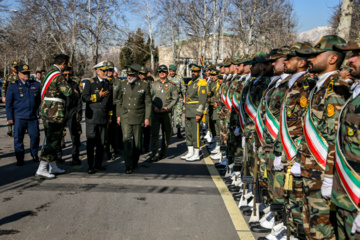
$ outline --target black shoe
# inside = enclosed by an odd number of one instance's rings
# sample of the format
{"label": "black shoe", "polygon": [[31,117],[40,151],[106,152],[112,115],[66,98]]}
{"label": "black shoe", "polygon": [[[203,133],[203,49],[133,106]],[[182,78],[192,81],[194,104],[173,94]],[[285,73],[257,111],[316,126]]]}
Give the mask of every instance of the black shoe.
{"label": "black shoe", "polygon": [[22,162],[18,162],[17,161],[16,166],[23,166],[24,165],[24,161],[20,161]]}
{"label": "black shoe", "polygon": [[95,169],[100,170],[107,170],[107,168],[103,166],[95,166]]}
{"label": "black shoe", "polygon": [[154,155],[156,156],[152,157],[150,161],[152,162],[156,162],[160,160],[158,155]]}
{"label": "black shoe", "polygon": [[130,168],[126,168],[125,174],[132,174],[133,172],[134,171]]}
{"label": "black shoe", "polygon": [[12,137],[12,131],[8,131],[7,134],[8,136]]}
{"label": "black shoe", "polygon": [[177,134],[177,138],[182,139],[183,137],[181,134],[180,128],[179,130],[178,128]]}
{"label": "black shoe", "polygon": [[95,174],[96,173],[94,169],[95,168],[89,168],[88,170],[88,174]]}
{"label": "black shoe", "polygon": [[249,222],[249,226],[251,227],[255,227],[260,226],[260,222],[256,221],[258,222]]}
{"label": "black shoe", "polygon": [[246,216],[251,216],[252,212],[251,210],[245,210],[247,211],[243,211],[243,215]]}
{"label": "black shoe", "polygon": [[33,157],[33,162],[39,162],[39,157],[37,156],[35,157]]}
{"label": "black shoe", "polygon": [[254,226],[250,228],[251,230],[252,231],[258,233],[270,233],[272,229],[265,228],[259,225],[260,226]]}

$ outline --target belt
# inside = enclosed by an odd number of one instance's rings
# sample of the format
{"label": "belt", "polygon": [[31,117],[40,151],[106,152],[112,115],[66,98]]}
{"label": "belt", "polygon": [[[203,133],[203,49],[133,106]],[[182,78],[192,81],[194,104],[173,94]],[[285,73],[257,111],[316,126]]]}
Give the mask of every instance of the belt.
{"label": "belt", "polygon": [[63,103],[64,105],[65,102],[66,101],[60,98],[54,98],[48,97],[44,97],[43,101],[44,100],[51,101]]}
{"label": "belt", "polygon": [[188,104],[199,103],[199,101],[190,101],[188,102],[185,103]]}

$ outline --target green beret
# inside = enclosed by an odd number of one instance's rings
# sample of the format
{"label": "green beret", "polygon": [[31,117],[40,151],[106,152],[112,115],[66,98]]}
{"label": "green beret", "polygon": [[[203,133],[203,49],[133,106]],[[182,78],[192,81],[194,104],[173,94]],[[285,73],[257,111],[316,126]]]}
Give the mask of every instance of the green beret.
{"label": "green beret", "polygon": [[171,64],[170,66],[169,64],[169,70],[177,71],[177,69],[176,65]]}

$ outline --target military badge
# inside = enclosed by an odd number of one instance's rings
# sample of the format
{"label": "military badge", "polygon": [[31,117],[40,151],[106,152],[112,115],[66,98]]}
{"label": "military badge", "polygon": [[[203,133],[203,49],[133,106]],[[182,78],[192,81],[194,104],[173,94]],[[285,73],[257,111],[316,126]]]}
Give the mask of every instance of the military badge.
{"label": "military badge", "polygon": [[305,97],[301,97],[300,100],[300,106],[303,108],[307,106],[307,98]]}
{"label": "military badge", "polygon": [[327,115],[328,117],[332,117],[335,113],[335,110],[333,105],[332,104],[328,104],[327,107]]}
{"label": "military badge", "polygon": [[206,92],[204,88],[201,92],[203,94],[207,93]]}
{"label": "military badge", "polygon": [[20,97],[24,97],[25,96],[21,93],[20,92]]}
{"label": "military badge", "polygon": [[287,116],[290,117],[291,117],[292,114],[291,109],[287,109]]}
{"label": "military badge", "polygon": [[142,89],[137,91],[139,93],[144,93],[144,90]]}
{"label": "military badge", "polygon": [[24,65],[23,68],[23,70],[28,70],[28,66],[26,65]]}
{"label": "military badge", "polygon": [[169,94],[168,96],[167,94],[166,99],[169,100],[171,96]]}
{"label": "military badge", "polygon": [[334,84],[335,80],[334,79],[329,83],[328,88],[328,93],[330,93],[334,91]]}
{"label": "military badge", "polygon": [[169,88],[168,87],[164,87],[164,90],[169,90]]}
{"label": "military badge", "polygon": [[158,85],[158,88],[161,89],[163,87],[160,85]]}
{"label": "military badge", "polygon": [[350,127],[348,127],[348,131],[346,132],[348,132],[348,136],[353,136],[355,133],[354,129]]}

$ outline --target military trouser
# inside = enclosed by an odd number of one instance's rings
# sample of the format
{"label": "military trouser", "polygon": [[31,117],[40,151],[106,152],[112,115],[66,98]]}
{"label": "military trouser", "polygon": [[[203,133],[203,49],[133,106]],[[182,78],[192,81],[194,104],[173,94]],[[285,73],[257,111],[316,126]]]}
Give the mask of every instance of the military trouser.
{"label": "military trouser", "polygon": [[185,127],[186,145],[188,146],[192,146],[197,149],[200,148],[200,123],[196,121],[196,119],[195,117],[191,118],[186,117],[185,120]]}
{"label": "military trouser", "polygon": [[44,120],[43,122],[45,135],[46,139],[46,143],[44,147],[42,153],[41,151],[40,161],[52,162],[56,160],[57,150],[61,148],[61,141],[64,127],[64,123],[57,123],[49,122]]}
{"label": "military trouser", "polygon": [[[130,125],[126,123],[121,123],[122,132],[123,136],[123,146],[124,150],[125,164],[126,168],[136,167],[138,163],[140,155],[142,148],[142,140],[143,128],[142,124]],[[131,146],[132,144],[131,140],[133,135],[133,147]]]}
{"label": "military trouser", "polygon": [[213,137],[218,136],[220,136],[220,119],[214,120],[210,119],[209,122],[210,131],[211,131]]}
{"label": "military trouser", "polygon": [[[86,127],[87,149],[87,156],[88,164],[90,169],[96,167],[101,167],[104,156],[105,132],[106,134],[106,124],[96,124],[86,123]],[[96,155],[94,160],[94,156],[95,146],[96,148]]]}
{"label": "military trouser", "polygon": [[30,119],[32,120],[24,119],[15,119],[14,124],[14,149],[16,156],[18,162],[21,163],[24,161],[24,145],[23,141],[26,130],[28,130],[28,133],[30,137],[30,146],[31,156],[36,157],[38,156],[39,142],[40,138],[39,129],[39,124],[38,119]]}
{"label": "military trouser", "polygon": [[[174,108],[173,115],[175,122],[176,128],[182,128],[183,110],[183,99],[181,96],[177,102]],[[173,121],[171,121],[171,126],[173,126]]]}
{"label": "military trouser", "polygon": [[360,238],[360,233],[356,232],[355,234],[351,234],[351,231],[354,220],[358,214],[358,213],[357,209],[352,212],[351,212],[340,207],[336,207],[337,230],[337,238],[340,239],[355,240],[359,240]]}
{"label": "military trouser", "polygon": [[[76,115],[75,113],[72,117],[66,120],[66,126],[69,130],[71,138],[72,144],[72,154],[73,160],[78,160],[79,156],[80,140],[80,136],[78,127],[78,123],[76,120]],[[59,149],[58,152],[58,156],[62,156],[62,149]]]}
{"label": "military trouser", "polygon": [[151,136],[152,128],[153,127],[149,126],[147,128],[143,127],[143,131],[144,139],[143,141],[145,152],[148,152],[149,149]]}
{"label": "military trouser", "polygon": [[151,150],[152,148],[152,155],[153,157],[158,154],[159,137],[159,133],[161,127],[162,135],[161,150],[160,155],[162,156],[166,156],[167,151],[170,141],[172,132],[171,125],[172,118],[171,117],[171,113],[156,113],[152,112],[152,121],[151,119],[152,125],[152,142],[151,140],[152,145]]}
{"label": "military trouser", "polygon": [[116,118],[112,118],[112,122],[111,123],[107,125],[107,135],[105,139],[106,139],[106,148],[108,152],[107,153],[111,155],[109,157],[114,155],[116,154],[117,144],[116,145],[117,131],[116,131],[118,124],[117,126],[117,122]]}
{"label": "military trouser", "polygon": [[227,122],[226,123],[225,119],[220,119],[220,139],[223,144],[226,145],[228,144],[228,138],[229,128]]}
{"label": "military trouser", "polygon": [[[304,191],[305,201],[303,205],[303,219],[304,229],[308,239],[335,239],[334,229],[333,225],[330,221],[330,208],[326,201],[323,198],[321,193],[322,179],[317,180],[303,177],[303,185]],[[319,176],[323,175],[319,172]]]}
{"label": "military trouser", "polygon": [[[303,192],[303,181],[301,177],[293,177],[293,189],[292,191],[288,191],[289,204],[291,209],[290,210],[291,212],[289,221],[293,233],[297,228],[298,224],[302,224],[303,223],[302,218],[303,201],[304,197]],[[287,169],[284,170],[287,171]]]}
{"label": "military trouser", "polygon": [[253,135],[250,135],[250,137],[246,138],[247,149],[248,153],[247,154],[248,158],[247,167],[248,165],[248,170],[251,175],[253,175],[254,171],[255,162],[255,158],[254,154],[255,154],[253,150],[253,144],[254,138],[253,140]]}

